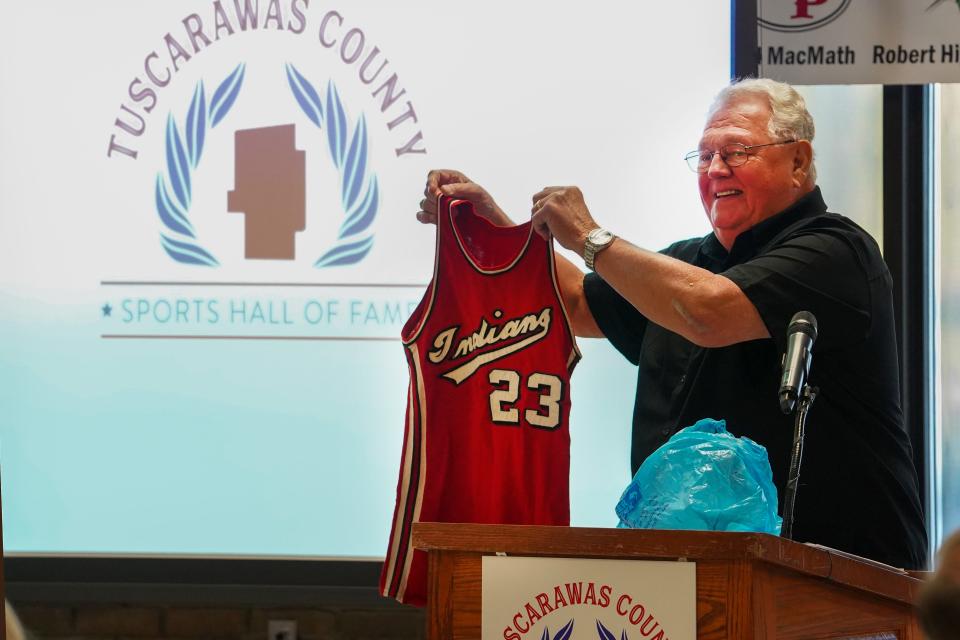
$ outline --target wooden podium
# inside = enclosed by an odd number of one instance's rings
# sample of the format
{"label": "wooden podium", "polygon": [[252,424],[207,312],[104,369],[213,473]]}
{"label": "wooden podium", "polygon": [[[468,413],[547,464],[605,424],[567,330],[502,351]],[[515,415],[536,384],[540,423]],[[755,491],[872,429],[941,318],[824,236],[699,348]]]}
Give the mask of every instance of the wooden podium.
{"label": "wooden podium", "polygon": [[490,555],[624,559],[639,560],[688,560],[696,563],[697,638],[701,640],[772,638],[812,640],[819,639],[922,639],[913,606],[921,581],[909,573],[823,547],[805,545],[766,534],[742,533],[434,523],[417,523],[413,529],[413,545],[429,553],[427,640],[481,638],[481,556]]}

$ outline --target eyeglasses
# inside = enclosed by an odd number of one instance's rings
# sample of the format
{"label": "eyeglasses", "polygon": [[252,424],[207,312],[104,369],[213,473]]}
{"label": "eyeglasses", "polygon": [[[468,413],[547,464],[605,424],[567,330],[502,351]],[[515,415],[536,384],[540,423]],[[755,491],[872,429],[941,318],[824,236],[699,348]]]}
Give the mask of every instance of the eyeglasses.
{"label": "eyeglasses", "polygon": [[744,145],[740,143],[730,143],[714,151],[704,150],[696,150],[688,153],[683,157],[692,171],[702,174],[708,171],[716,154],[720,155],[722,161],[730,168],[738,167],[744,164],[754,149],[798,142],[794,139],[776,142],[754,145]]}

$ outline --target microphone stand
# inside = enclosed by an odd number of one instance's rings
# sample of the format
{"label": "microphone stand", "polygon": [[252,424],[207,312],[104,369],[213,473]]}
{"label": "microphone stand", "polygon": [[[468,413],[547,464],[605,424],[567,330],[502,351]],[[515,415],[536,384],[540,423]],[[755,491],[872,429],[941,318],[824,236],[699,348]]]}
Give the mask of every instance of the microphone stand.
{"label": "microphone stand", "polygon": [[809,410],[819,391],[819,387],[812,387],[808,384],[804,384],[799,399],[799,405],[796,413],[791,460],[784,497],[784,510],[781,536],[787,539],[792,539],[794,503],[797,491],[807,416]]}

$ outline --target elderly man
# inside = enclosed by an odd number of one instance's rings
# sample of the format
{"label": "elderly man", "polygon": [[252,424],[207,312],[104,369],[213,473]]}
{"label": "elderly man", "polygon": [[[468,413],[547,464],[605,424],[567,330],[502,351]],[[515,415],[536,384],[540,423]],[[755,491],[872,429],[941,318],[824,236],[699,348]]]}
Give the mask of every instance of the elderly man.
{"label": "elderly man", "polygon": [[[723,89],[713,103],[697,149],[686,157],[699,176],[700,197],[713,230],[708,236],[677,242],[659,253],[644,250],[600,227],[576,187],[547,187],[533,196],[533,224],[540,234],[551,234],[562,246],[581,255],[592,272],[586,276],[567,260],[558,260],[558,275],[573,327],[580,337],[605,337],[639,369],[633,421],[632,470],[678,430],[704,417],[725,418],[732,433],[753,439],[767,448],[781,500],[785,486],[792,439],[792,418],[781,414],[777,397],[781,361],[789,320],[799,309],[814,313],[820,329],[810,381],[821,389],[810,414],[794,519],[794,539],[818,543],[901,567],[918,568],[925,566],[926,538],[916,476],[900,406],[891,277],[874,240],[851,220],[828,212],[815,181],[812,142],[815,127],[801,96],[790,86],[768,80],[745,80]],[[431,223],[435,218],[437,192],[472,201],[477,212],[499,225],[513,224],[486,191],[457,171],[432,171],[417,219]]]}

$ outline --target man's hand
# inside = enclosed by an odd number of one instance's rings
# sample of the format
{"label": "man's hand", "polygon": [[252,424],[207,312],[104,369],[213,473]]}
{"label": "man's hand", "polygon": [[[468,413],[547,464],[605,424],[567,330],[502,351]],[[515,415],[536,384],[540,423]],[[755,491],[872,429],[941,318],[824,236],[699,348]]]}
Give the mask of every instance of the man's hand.
{"label": "man's hand", "polygon": [[487,191],[459,171],[441,169],[428,172],[426,187],[424,191],[424,198],[420,202],[420,209],[415,216],[421,223],[430,224],[436,224],[438,193],[454,198],[470,201],[474,206],[475,213],[499,226],[510,226],[514,224],[496,203]]}
{"label": "man's hand", "polygon": [[[425,224],[435,224],[437,220],[437,210],[438,192],[447,196],[467,200],[473,204],[475,212],[498,226],[510,226],[514,224],[485,190],[462,173],[454,170],[433,170],[428,174],[424,197],[420,202],[420,209],[416,214],[419,221]],[[584,337],[603,337],[602,333],[594,320],[585,300],[582,283],[583,275],[581,271],[563,256],[555,255],[558,279],[564,302],[575,334]],[[579,196],[582,209],[586,211],[579,190],[573,188]],[[581,240],[580,253],[584,249]]]}
{"label": "man's hand", "polygon": [[533,196],[532,220],[535,231],[545,239],[552,235],[563,247],[583,255],[586,238],[589,232],[599,226],[592,217],[585,203],[582,192],[574,185],[564,187],[547,187]]}

